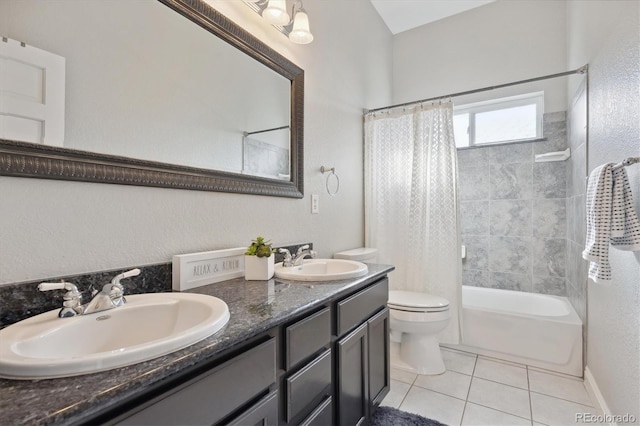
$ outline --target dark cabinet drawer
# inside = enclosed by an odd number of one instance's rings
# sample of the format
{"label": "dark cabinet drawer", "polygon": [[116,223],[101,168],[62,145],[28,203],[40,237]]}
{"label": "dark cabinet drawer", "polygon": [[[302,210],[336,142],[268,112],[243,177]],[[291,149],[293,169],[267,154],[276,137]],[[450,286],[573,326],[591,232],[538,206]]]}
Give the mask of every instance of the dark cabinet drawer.
{"label": "dark cabinet drawer", "polygon": [[330,348],[295,374],[285,380],[286,392],[286,421],[290,422],[295,418],[303,413],[304,410],[324,397],[330,395],[330,385],[332,381],[331,356]]}
{"label": "dark cabinet drawer", "polygon": [[313,411],[306,419],[301,422],[300,426],[327,426],[333,424],[332,417],[332,398],[328,397],[319,405]]}
{"label": "dark cabinet drawer", "polygon": [[278,392],[276,390],[266,396],[228,424],[228,426],[245,426],[249,425],[276,426],[278,423]]}
{"label": "dark cabinet drawer", "polygon": [[166,425],[199,425],[216,423],[257,396],[275,382],[276,354],[275,338],[271,339],[233,358],[210,371],[159,397],[150,405],[123,420],[120,424],[139,425],[143,424]]}
{"label": "dark cabinet drawer", "polygon": [[312,355],[330,343],[331,327],[331,313],[329,307],[322,310],[287,327],[285,334],[286,341],[285,346],[285,368],[290,369],[298,363]]}
{"label": "dark cabinet drawer", "polygon": [[387,304],[388,298],[388,279],[385,278],[372,285],[337,303],[337,335],[340,336],[349,331],[360,324]]}

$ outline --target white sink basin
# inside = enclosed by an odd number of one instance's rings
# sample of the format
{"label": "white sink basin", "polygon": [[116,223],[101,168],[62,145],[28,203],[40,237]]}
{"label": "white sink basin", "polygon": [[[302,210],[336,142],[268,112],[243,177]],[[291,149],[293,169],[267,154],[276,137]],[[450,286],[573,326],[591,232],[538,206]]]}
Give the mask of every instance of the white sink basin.
{"label": "white sink basin", "polygon": [[341,259],[306,259],[302,265],[290,267],[284,267],[281,262],[275,266],[275,276],[282,279],[302,281],[327,281],[347,279],[358,277],[366,274],[369,271],[367,265],[361,262]]}
{"label": "white sink basin", "polygon": [[217,332],[228,322],[230,314],[225,302],[213,296],[183,293],[155,293],[126,296],[128,302],[123,306],[93,314],[66,318],[58,318],[58,310],[50,311],[29,318],[0,330],[0,377],[16,379],[36,379],[72,376],[108,370],[152,359],[175,351],[197,342]]}

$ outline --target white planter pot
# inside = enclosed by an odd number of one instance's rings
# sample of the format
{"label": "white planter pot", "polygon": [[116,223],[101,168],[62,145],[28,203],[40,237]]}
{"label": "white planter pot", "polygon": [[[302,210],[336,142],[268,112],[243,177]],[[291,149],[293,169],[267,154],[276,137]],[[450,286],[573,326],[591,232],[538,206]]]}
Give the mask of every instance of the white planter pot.
{"label": "white planter pot", "polygon": [[270,257],[262,257],[245,255],[245,280],[268,280],[272,278],[274,274],[274,253]]}

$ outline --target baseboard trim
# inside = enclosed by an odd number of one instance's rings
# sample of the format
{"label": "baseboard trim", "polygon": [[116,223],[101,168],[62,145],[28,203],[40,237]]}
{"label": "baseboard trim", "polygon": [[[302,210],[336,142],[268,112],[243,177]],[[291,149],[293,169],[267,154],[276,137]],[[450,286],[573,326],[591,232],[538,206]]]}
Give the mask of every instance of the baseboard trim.
{"label": "baseboard trim", "polygon": [[[610,411],[606,402],[597,384],[597,383],[588,366],[586,366],[584,373],[584,384],[587,391],[592,401],[594,401],[597,405],[594,409],[598,410],[598,414],[607,417],[611,415],[611,411]],[[610,423],[611,426],[616,426],[616,423]]]}

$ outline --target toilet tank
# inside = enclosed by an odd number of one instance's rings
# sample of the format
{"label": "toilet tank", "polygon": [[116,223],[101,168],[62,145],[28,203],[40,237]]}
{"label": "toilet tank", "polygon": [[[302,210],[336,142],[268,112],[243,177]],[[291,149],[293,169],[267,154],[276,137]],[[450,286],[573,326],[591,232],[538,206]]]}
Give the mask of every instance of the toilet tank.
{"label": "toilet tank", "polygon": [[377,250],[378,249],[374,248],[363,247],[335,253],[333,257],[337,259],[344,259],[357,261],[369,263],[377,263]]}

